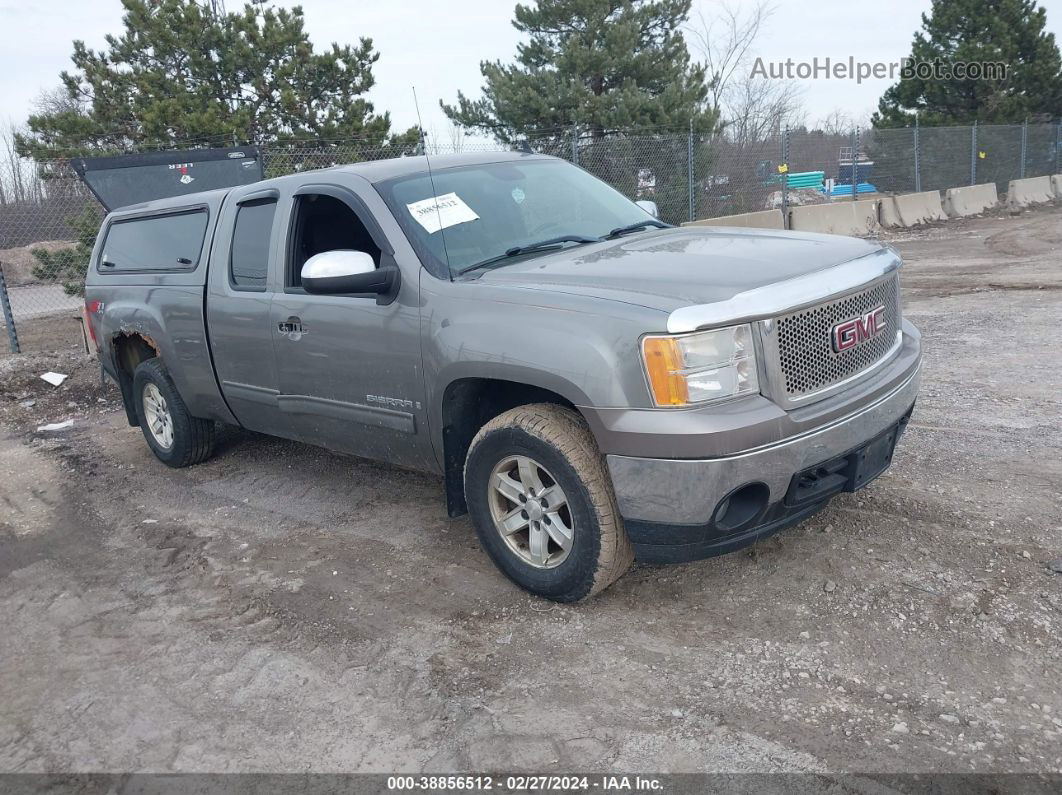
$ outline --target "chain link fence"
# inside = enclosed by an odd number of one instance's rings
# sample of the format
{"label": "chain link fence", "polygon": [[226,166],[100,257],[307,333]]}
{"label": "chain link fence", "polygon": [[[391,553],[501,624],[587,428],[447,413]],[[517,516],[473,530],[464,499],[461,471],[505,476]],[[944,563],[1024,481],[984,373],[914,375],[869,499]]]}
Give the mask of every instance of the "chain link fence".
{"label": "chain link fence", "polygon": [[[577,126],[528,136],[527,147],[577,164],[631,198],[655,201],[662,219],[671,223],[804,204],[858,199],[868,194],[928,191],[993,181],[1003,193],[1012,179],[1062,173],[1062,123],[826,131],[784,130],[752,135],[701,135],[693,132],[593,133]],[[0,316],[8,340],[0,339],[0,350],[45,351],[76,348],[83,344],[80,319],[84,271],[104,212],[65,160],[42,162],[21,161],[0,166]],[[352,140],[323,143],[260,146],[267,177],[349,163],[422,153],[424,146],[401,148]],[[427,141],[428,154],[505,150],[511,147],[494,142],[456,137],[449,142]]]}
{"label": "chain link fence", "polygon": [[80,316],[82,284],[93,239],[104,214],[102,208],[77,177],[67,161],[41,162],[8,160],[0,169],[0,260],[0,318],[4,328],[0,336],[0,352],[70,350],[83,345]]}

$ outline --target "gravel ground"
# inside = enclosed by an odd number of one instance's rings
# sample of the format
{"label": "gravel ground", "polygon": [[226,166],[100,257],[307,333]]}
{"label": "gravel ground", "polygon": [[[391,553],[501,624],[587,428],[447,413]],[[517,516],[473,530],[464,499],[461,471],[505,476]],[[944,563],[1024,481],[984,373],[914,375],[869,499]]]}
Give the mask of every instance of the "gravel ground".
{"label": "gravel ground", "polygon": [[[1059,320],[1062,315],[1062,209],[1047,209],[941,225],[889,238],[906,257],[905,312],[923,331],[927,352],[922,395],[892,470],[862,493],[841,496],[815,518],[738,554],[676,567],[638,567],[600,597],[580,606],[560,606],[532,598],[504,581],[479,549],[467,518],[447,520],[440,480],[244,432],[227,431],[218,455],[205,465],[175,472],[154,461],[137,430],[126,426],[115,388],[101,386],[92,364],[77,355],[0,357],[0,615],[0,771],[580,771],[1062,772],[1062,573],[1062,537]],[[47,369],[72,374],[58,389],[36,378]],[[73,418],[68,431],[37,432],[38,424]]]}
{"label": "gravel ground", "polygon": [[[16,320],[17,335],[20,349],[23,353],[30,354],[42,352],[83,353],[85,349],[79,311],[69,310],[28,318],[23,317]],[[10,352],[9,341],[5,324],[0,321],[0,356],[6,355]]]}

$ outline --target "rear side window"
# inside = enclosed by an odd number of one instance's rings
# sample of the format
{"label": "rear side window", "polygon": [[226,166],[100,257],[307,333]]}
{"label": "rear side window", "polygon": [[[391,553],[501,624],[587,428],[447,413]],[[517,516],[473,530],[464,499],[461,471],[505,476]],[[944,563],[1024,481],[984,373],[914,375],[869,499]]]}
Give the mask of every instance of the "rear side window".
{"label": "rear side window", "polygon": [[194,269],[198,264],[202,252],[208,218],[205,210],[121,220],[112,223],[107,233],[100,262],[100,270],[104,272],[147,271],[177,271]]}
{"label": "rear side window", "polygon": [[245,202],[240,205],[236,217],[230,257],[230,275],[232,284],[236,289],[261,291],[265,290],[270,248],[270,240],[277,203],[276,199],[269,198]]}

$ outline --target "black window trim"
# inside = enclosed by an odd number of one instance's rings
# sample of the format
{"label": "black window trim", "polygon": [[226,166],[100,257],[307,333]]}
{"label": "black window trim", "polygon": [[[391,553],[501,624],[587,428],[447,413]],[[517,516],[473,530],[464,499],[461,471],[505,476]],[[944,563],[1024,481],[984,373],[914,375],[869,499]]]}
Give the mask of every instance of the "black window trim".
{"label": "black window trim", "polygon": [[244,194],[241,198],[236,201],[237,206],[254,201],[260,201],[264,199],[273,199],[279,202],[280,192],[277,188],[270,188],[268,189],[261,189]]}
{"label": "black window trim", "polygon": [[235,238],[239,215],[244,205],[254,202],[274,204],[274,214],[270,229],[270,239],[268,250],[271,257],[272,251],[272,237],[277,220],[276,215],[280,205],[279,199],[280,195],[277,189],[266,189],[252,192],[243,196],[235,202],[236,208],[232,222],[232,231],[228,243],[228,254],[226,266],[228,283],[231,290],[239,292],[248,292],[263,293],[268,291],[270,261],[266,261],[266,283],[260,287],[254,286],[242,286],[235,283],[232,270]]}
{"label": "black window trim", "polygon": [[[96,273],[106,275],[145,274],[184,273],[194,272],[202,261],[207,239],[211,232],[211,208],[206,202],[176,207],[171,207],[134,212],[107,219],[95,265]],[[108,237],[113,227],[118,224],[152,218],[194,214],[200,212],[206,215],[203,237],[195,261],[190,265],[178,265],[168,268],[103,268],[102,263]]]}

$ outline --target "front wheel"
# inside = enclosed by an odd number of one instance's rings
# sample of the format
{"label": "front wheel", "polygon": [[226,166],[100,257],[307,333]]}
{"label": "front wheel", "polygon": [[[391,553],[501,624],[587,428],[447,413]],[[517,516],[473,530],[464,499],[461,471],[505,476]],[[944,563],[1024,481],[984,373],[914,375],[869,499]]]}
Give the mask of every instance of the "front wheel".
{"label": "front wheel", "polygon": [[471,442],[465,468],[465,497],[481,543],[501,571],[525,590],[556,601],[572,602],[594,595],[619,578],[631,565],[634,555],[617,509],[611,483],[596,444],[581,417],[569,409],[549,404],[535,404],[511,409],[487,423]]}
{"label": "front wheel", "polygon": [[139,423],[148,446],[159,460],[174,468],[186,467],[204,461],[213,453],[215,426],[212,421],[197,418],[190,415],[167,370],[158,359],[152,358],[140,363],[134,372],[133,391]]}

